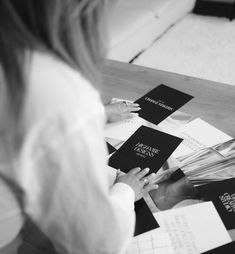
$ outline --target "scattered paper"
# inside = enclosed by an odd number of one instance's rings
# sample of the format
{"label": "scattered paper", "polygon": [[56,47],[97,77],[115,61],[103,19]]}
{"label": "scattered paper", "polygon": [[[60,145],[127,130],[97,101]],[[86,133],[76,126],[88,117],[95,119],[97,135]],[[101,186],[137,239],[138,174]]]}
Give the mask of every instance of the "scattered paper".
{"label": "scattered paper", "polygon": [[213,146],[217,144],[225,142],[233,138],[211,125],[199,118],[196,118],[184,126],[180,128],[173,133],[172,134],[177,136],[183,138],[184,140],[172,155],[175,158],[198,151],[205,148]]}
{"label": "scattered paper", "polygon": [[169,235],[168,233],[159,228],[153,230],[133,238],[126,251],[125,254],[174,254],[174,252]]}
{"label": "scattered paper", "polygon": [[154,214],[155,217],[160,226],[161,229],[168,233],[170,238],[173,249],[175,254],[198,254],[215,248],[228,243],[232,241],[225,227],[212,202],[205,202],[197,204],[180,208],[173,209],[161,212]]}
{"label": "scattered paper", "polygon": [[138,113],[139,113],[139,116],[148,121],[157,125],[158,124],[160,123],[169,116],[188,102],[194,97],[190,95],[170,87],[163,84],[160,84],[147,93],[137,100],[134,102],[139,104],[141,109]]}
{"label": "scattered paper", "polygon": [[139,117],[135,117],[128,119],[113,123],[106,124],[105,131],[105,136],[106,138],[110,138],[122,141],[126,141],[140,126],[144,125],[145,120]]}
{"label": "scattered paper", "polygon": [[145,126],[141,126],[121,147],[118,151],[113,154],[109,159],[109,165],[126,173],[131,169],[137,167],[144,168],[148,167],[150,169],[149,173],[153,173],[160,169],[176,148],[182,141],[182,139],[160,131]]}

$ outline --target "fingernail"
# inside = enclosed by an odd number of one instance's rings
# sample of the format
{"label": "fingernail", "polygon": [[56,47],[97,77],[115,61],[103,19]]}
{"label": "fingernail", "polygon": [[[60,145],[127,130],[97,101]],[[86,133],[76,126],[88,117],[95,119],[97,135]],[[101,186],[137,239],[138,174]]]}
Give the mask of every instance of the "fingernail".
{"label": "fingernail", "polygon": [[117,169],[116,173],[118,176],[121,172],[121,170],[119,169]]}
{"label": "fingernail", "polygon": [[139,114],[137,113],[131,113],[132,116],[139,116]]}
{"label": "fingernail", "polygon": [[148,172],[151,170],[148,168],[145,169],[147,173]]}

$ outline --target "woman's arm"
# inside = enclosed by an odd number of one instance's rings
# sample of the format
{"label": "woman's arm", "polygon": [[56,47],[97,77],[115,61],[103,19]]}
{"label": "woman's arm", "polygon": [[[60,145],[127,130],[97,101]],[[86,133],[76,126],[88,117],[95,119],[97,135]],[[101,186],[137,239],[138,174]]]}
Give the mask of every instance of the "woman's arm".
{"label": "woman's arm", "polygon": [[[67,125],[62,119],[54,119],[44,126],[32,133],[22,153],[21,182],[26,194],[26,210],[41,229],[53,242],[59,251],[73,254],[82,253],[110,253],[120,253],[126,246],[133,234],[134,226],[134,213],[133,208],[134,194],[131,188],[125,184],[120,184],[114,188],[109,188],[112,183],[108,182],[108,178],[106,168],[106,148],[103,139],[103,127],[99,118],[95,114],[86,119],[85,123],[74,124],[72,127]],[[34,159],[29,161],[29,152],[34,153]]]}

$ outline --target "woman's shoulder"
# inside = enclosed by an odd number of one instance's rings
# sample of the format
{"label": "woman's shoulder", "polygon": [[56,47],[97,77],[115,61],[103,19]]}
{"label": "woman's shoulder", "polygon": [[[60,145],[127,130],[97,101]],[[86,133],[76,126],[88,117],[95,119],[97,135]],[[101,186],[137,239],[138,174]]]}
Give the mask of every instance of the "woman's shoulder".
{"label": "woman's shoulder", "polygon": [[55,90],[62,89],[66,92],[72,91],[74,93],[81,95],[81,90],[83,94],[83,98],[87,94],[97,94],[96,90],[90,83],[79,71],[74,69],[64,62],[57,57],[46,53],[38,52],[34,52],[32,55],[29,67],[29,78],[30,86],[41,84],[38,88],[42,89],[46,88],[48,93],[50,88],[53,92]]}
{"label": "woman's shoulder", "polygon": [[94,111],[99,115],[103,110],[101,100],[98,92],[83,75],[62,61],[51,55],[43,53],[34,52],[28,65],[27,72],[27,89],[25,101],[25,120],[27,125],[32,124],[32,122],[36,122],[49,115],[60,113],[67,115],[71,118],[76,117],[81,119],[85,116],[93,115]]}

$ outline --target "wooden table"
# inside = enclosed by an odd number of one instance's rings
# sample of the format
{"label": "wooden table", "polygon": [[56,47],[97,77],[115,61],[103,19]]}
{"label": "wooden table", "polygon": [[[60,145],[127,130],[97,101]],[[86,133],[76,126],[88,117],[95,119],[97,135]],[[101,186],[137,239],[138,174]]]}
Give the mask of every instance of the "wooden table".
{"label": "wooden table", "polygon": [[194,96],[195,98],[181,108],[182,111],[201,118],[221,130],[235,138],[235,86],[224,84],[177,74],[143,67],[130,64],[107,60],[103,69],[103,85],[102,96],[105,103],[113,97],[134,100],[142,96],[147,92],[156,86],[162,83],[166,85]]}

